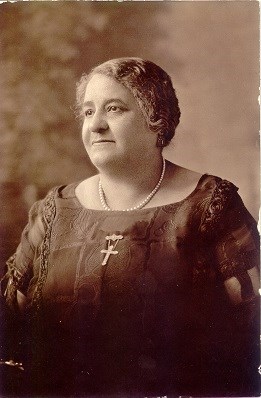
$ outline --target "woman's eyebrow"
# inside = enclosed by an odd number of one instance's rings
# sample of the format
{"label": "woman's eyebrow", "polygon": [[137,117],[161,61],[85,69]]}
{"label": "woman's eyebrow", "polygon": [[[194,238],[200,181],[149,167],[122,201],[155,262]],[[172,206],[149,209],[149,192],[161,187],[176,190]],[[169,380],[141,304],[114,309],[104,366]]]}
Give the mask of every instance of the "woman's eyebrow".
{"label": "woman's eyebrow", "polygon": [[105,105],[106,105],[112,102],[118,102],[122,104],[126,104],[125,103],[122,99],[118,98],[110,98],[112,99],[107,99],[109,100],[105,101]]}
{"label": "woman's eyebrow", "polygon": [[[122,99],[118,98],[109,98],[111,99],[107,99],[103,104],[105,106],[109,104],[110,103],[114,102],[118,102],[126,106],[126,104]],[[94,102],[90,100],[88,101],[84,101],[83,106],[90,106],[94,105]]]}
{"label": "woman's eyebrow", "polygon": [[83,104],[83,106],[92,106],[93,104],[93,102],[91,101],[84,101]]}

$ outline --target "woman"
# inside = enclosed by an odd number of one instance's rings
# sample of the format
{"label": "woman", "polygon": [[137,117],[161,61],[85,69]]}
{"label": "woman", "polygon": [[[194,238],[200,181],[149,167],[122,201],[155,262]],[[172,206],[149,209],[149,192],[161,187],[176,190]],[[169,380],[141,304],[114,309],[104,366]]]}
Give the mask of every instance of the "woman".
{"label": "woman", "polygon": [[233,184],[215,176],[203,175],[163,160],[162,150],[173,138],[180,116],[178,101],[169,76],[154,63],[137,58],[122,58],[108,61],[94,68],[89,75],[84,75],[76,88],[78,108],[83,119],[82,139],[88,155],[98,171],[96,175],[81,182],[53,189],[44,200],[38,202],[31,208],[29,220],[16,253],[8,262],[9,270],[4,280],[6,300],[16,315],[20,307],[19,324],[23,324],[23,330],[18,332],[27,356],[23,360],[24,372],[31,376],[25,390],[26,394],[90,396],[111,396],[128,397],[198,395],[204,396],[231,395],[258,395],[257,372],[258,354],[257,331],[258,257],[258,237],[255,222],[244,206]]}

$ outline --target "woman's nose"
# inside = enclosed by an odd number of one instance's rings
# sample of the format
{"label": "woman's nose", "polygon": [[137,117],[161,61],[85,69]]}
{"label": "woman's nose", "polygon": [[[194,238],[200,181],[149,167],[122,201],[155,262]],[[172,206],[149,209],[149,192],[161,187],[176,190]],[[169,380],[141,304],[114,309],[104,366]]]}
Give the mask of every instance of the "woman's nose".
{"label": "woman's nose", "polygon": [[108,128],[108,124],[104,115],[99,112],[95,112],[90,120],[89,125],[89,131],[94,132],[102,132]]}

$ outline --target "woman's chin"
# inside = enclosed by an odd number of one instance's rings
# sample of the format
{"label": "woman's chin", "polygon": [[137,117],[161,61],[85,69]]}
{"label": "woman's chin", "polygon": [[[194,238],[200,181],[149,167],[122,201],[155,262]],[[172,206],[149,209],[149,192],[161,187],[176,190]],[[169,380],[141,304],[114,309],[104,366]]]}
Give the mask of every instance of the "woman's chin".
{"label": "woman's chin", "polygon": [[100,153],[90,154],[89,155],[91,161],[96,168],[108,168],[113,166],[117,161],[115,155],[107,153],[104,151],[100,151]]}

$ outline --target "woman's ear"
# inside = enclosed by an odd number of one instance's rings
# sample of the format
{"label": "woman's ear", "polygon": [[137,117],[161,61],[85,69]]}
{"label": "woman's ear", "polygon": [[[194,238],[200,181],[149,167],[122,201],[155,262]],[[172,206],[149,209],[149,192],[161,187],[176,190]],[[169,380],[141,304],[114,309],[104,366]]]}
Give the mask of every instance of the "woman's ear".
{"label": "woman's ear", "polygon": [[158,133],[156,146],[162,148],[166,146],[166,140],[163,133]]}

